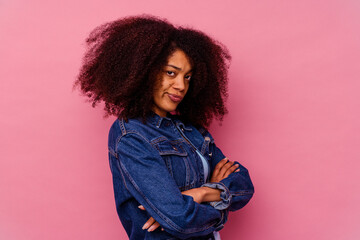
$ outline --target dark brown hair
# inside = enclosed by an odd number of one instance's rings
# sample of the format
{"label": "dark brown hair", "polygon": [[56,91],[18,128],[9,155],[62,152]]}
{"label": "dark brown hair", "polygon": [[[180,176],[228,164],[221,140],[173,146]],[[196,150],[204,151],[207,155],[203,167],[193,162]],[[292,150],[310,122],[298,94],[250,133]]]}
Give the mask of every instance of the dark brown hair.
{"label": "dark brown hair", "polygon": [[105,104],[105,116],[114,115],[125,119],[139,117],[145,122],[146,116],[151,113],[153,105],[153,92],[157,74],[167,62],[168,57],[177,49],[183,50],[193,62],[193,73],[188,92],[177,108],[177,112],[182,121],[191,123],[196,126],[208,127],[214,116],[221,121],[227,112],[225,103],[228,96],[227,89],[228,76],[227,72],[230,56],[226,48],[221,44],[200,31],[189,28],[175,27],[166,20],[147,15],[141,15],[122,18],[118,20],[104,24],[94,29],[86,40],[87,49],[80,72],[74,84],[74,88],[80,86],[81,92],[88,97],[94,108],[102,100]]}

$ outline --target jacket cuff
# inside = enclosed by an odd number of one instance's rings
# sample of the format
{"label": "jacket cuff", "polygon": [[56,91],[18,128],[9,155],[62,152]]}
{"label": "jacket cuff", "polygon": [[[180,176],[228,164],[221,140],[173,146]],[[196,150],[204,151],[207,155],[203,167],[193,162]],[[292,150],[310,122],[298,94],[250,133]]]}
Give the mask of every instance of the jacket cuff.
{"label": "jacket cuff", "polygon": [[220,196],[221,200],[219,201],[214,201],[210,202],[210,205],[214,207],[214,208],[218,210],[222,210],[227,209],[230,205],[232,197],[229,190],[223,183],[219,182],[215,182],[210,183],[206,183],[201,186],[202,187],[207,187],[221,190]]}

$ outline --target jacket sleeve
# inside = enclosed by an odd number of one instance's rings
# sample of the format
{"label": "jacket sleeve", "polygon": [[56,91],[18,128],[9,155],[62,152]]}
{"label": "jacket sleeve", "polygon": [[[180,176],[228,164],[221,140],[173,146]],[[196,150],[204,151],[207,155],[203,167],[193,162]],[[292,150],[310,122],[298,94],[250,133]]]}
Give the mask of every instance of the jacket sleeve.
{"label": "jacket sleeve", "polygon": [[[215,201],[210,203],[215,209],[222,210],[226,209],[231,211],[235,211],[240,209],[246,205],[250,200],[254,193],[254,187],[252,182],[250,178],[248,170],[237,161],[234,162],[240,165],[239,166],[240,171],[231,173],[228,177],[224,179],[219,182],[211,183],[206,183],[201,186],[209,187],[221,190],[220,196],[222,201]],[[210,138],[209,151],[212,156],[210,160],[211,170],[212,175],[213,170],[220,160],[221,160],[225,157],[221,150],[217,147],[215,143],[213,138],[209,132],[203,128],[202,131],[203,136],[206,136]]]}
{"label": "jacket sleeve", "polygon": [[183,239],[193,237],[206,235],[222,228],[227,218],[227,212],[218,210],[207,204],[199,204],[195,202],[191,196],[182,195],[175,181],[170,174],[162,158],[156,149],[143,137],[137,133],[131,133],[127,132],[116,145],[116,151],[119,170],[122,174],[124,183],[127,189],[140,204],[144,206],[146,210],[161,226],[165,231],[178,238]]}

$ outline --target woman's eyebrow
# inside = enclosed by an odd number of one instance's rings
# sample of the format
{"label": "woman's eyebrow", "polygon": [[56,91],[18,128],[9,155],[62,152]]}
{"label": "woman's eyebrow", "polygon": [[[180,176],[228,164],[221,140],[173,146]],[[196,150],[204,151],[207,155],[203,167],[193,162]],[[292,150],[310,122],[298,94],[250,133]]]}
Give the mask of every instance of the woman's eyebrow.
{"label": "woman's eyebrow", "polygon": [[[182,69],[176,66],[172,65],[168,65],[170,64],[166,65],[167,66],[169,66],[181,71]],[[192,70],[191,68],[188,72],[188,73],[191,72],[192,72]]]}
{"label": "woman's eyebrow", "polygon": [[182,69],[176,66],[172,65],[167,65],[165,66],[169,66],[181,71]]}

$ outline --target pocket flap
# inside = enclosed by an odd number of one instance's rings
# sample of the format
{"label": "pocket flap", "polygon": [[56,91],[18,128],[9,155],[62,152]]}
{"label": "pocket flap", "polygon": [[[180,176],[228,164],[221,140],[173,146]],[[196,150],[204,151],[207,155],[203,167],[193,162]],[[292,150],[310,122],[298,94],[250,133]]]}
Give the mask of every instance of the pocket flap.
{"label": "pocket flap", "polygon": [[160,155],[174,155],[183,156],[187,156],[187,152],[182,147],[180,142],[162,141],[154,144],[158,151],[159,151]]}

